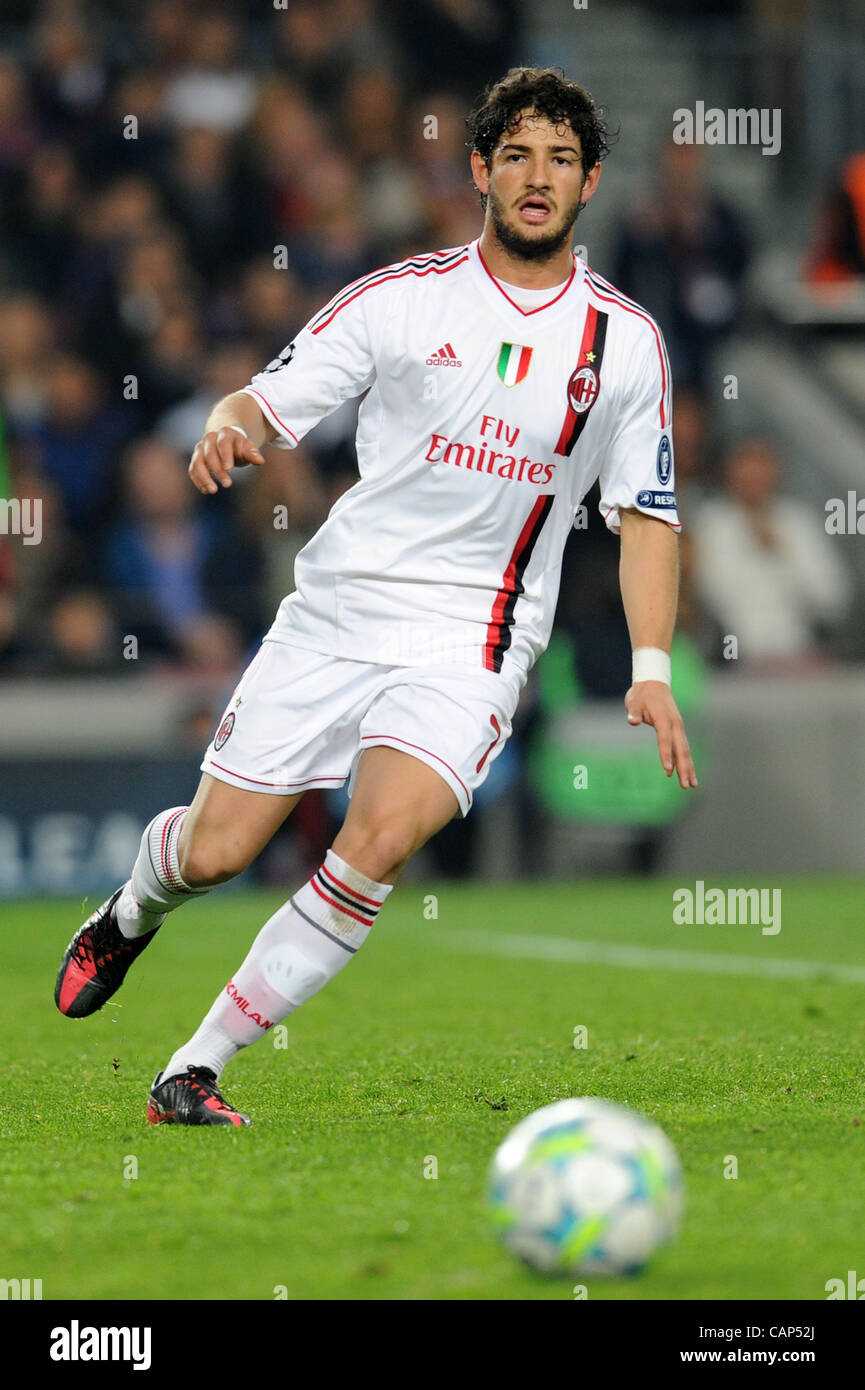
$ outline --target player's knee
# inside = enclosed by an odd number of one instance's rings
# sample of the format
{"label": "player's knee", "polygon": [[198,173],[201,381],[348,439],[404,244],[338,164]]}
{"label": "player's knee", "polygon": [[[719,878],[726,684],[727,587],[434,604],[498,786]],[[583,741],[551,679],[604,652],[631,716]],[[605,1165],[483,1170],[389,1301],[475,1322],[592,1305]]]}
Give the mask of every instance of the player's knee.
{"label": "player's knee", "polygon": [[181,842],[178,853],[178,862],[183,882],[190,888],[213,886],[228,881],[248,867],[248,859],[238,847],[227,846],[215,838],[191,836],[186,843]]}
{"label": "player's knee", "polygon": [[418,847],[417,838],[410,826],[389,821],[380,823],[366,822],[350,827],[344,827],[334,844],[334,851],[359,872],[378,882],[387,881],[399,872]]}

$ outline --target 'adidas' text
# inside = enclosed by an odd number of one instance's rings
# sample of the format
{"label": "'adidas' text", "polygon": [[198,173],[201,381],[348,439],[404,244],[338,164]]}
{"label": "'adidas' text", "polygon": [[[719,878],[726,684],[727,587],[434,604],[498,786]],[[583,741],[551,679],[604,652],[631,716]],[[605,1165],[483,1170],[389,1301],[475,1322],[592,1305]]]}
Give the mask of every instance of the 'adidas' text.
{"label": "'adidas' text", "polygon": [[448,343],[443,347],[426,359],[426,365],[437,366],[460,367],[464,364],[458,359],[454,350],[451,344]]}

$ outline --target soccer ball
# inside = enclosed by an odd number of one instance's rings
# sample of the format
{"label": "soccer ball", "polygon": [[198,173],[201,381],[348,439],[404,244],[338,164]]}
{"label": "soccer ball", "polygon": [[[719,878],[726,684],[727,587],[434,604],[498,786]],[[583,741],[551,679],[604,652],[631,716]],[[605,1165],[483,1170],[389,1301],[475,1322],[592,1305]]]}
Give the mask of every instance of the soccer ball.
{"label": "soccer ball", "polygon": [[523,1261],[538,1271],[574,1275],[609,1275],[637,1273],[657,1248],[671,1240],[679,1226],[683,1204],[683,1175],[675,1149],[660,1128],[638,1112],[599,1098],[585,1097],[559,1101],[531,1113],[512,1129],[495,1153],[489,1173],[488,1188],[492,1218],[506,1246]]}

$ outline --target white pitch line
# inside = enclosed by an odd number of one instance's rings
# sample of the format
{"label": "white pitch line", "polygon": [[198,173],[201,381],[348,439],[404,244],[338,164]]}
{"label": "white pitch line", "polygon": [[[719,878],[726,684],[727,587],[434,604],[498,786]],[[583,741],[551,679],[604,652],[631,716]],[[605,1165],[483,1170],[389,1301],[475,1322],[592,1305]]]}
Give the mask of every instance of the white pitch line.
{"label": "white pitch line", "polygon": [[438,939],[462,952],[504,957],[575,964],[588,963],[626,968],[808,980],[822,978],[854,984],[865,984],[865,967],[786,958],[777,959],[577,940],[557,937],[511,933],[496,933],[478,929],[442,933]]}

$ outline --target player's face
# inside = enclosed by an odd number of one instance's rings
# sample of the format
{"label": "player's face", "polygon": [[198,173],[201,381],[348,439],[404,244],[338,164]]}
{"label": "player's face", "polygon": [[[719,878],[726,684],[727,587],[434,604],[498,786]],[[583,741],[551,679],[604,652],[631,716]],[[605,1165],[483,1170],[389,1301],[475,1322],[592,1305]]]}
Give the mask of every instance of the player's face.
{"label": "player's face", "polygon": [[504,132],[492,154],[488,167],[477,154],[473,155],[473,170],[477,187],[488,195],[487,213],[500,244],[514,255],[533,260],[548,258],[569,242],[580,207],[593,194],[600,172],[599,164],[586,176],[583,171],[581,141],[568,124],[555,126],[544,118],[528,113],[514,132]]}

